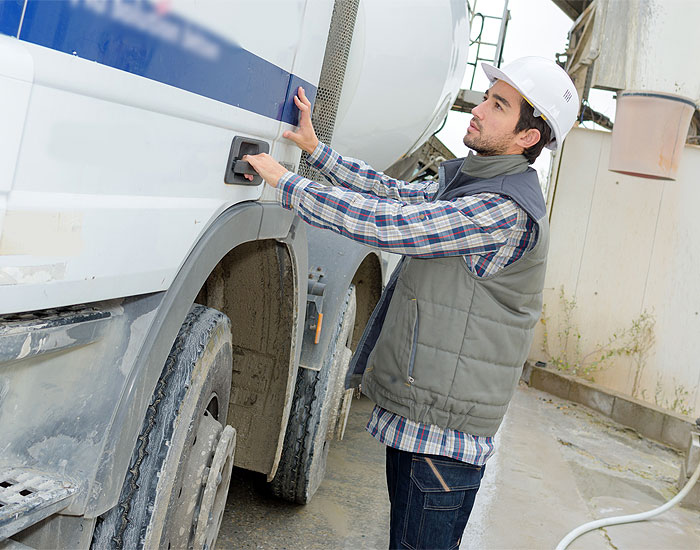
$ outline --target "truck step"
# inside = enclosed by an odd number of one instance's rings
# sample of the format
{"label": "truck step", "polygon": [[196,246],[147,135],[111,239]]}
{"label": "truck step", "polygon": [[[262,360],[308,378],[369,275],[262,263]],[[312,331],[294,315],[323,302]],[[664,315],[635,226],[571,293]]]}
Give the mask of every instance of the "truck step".
{"label": "truck step", "polygon": [[0,542],[29,526],[34,524],[64,508],[69,504],[69,499],[77,490],[77,485],[71,481],[21,467],[13,468],[0,468]]}

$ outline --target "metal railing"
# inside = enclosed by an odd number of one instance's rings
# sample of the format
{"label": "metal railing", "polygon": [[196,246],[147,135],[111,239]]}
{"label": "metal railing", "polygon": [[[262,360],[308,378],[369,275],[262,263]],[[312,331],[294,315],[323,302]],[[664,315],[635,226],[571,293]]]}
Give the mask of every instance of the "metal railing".
{"label": "metal railing", "polygon": [[[470,39],[470,48],[468,64],[472,70],[469,89],[473,89],[475,77],[479,62],[483,61],[488,62],[500,67],[503,49],[510,13],[508,9],[509,0],[501,0],[502,6],[495,0],[471,0],[467,2],[468,6],[470,23],[470,36],[476,36]],[[479,11],[479,4],[485,9]],[[496,26],[499,30],[495,33]]]}

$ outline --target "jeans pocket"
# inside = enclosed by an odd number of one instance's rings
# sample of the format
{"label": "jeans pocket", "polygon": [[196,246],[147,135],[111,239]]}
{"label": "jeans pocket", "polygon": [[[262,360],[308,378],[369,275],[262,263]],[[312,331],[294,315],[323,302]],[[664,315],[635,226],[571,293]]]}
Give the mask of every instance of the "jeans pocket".
{"label": "jeans pocket", "polygon": [[401,542],[409,548],[449,548],[454,547],[462,533],[473,504],[475,495],[479,487],[482,475],[481,467],[460,462],[453,459],[422,455],[413,455],[411,465],[409,494]]}
{"label": "jeans pocket", "polygon": [[411,467],[411,477],[421,491],[428,493],[441,492],[451,492],[478,488],[480,484],[482,467],[443,457],[419,455],[414,455]]}

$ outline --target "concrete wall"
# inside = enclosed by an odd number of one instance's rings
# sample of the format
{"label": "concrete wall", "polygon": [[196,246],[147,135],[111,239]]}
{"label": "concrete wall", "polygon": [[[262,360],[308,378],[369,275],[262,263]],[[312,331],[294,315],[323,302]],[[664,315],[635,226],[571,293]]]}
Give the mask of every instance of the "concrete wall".
{"label": "concrete wall", "polygon": [[[581,335],[580,346],[584,355],[619,330],[627,328],[645,310],[653,313],[655,320],[655,344],[642,371],[639,398],[667,406],[675,401],[676,392],[696,416],[700,412],[700,235],[700,147],[686,146],[676,182],[666,182],[621,175],[607,170],[611,137],[610,133],[576,128],[570,133],[560,157],[548,198],[552,235],[544,298],[548,317],[547,334],[551,355],[559,354],[557,333],[565,326],[561,319],[562,307],[559,292],[562,286],[568,299],[577,300],[571,323]],[[620,392],[631,394],[636,369],[630,357],[617,357],[604,368],[591,374],[596,382]],[[530,359],[546,361],[549,357],[541,350],[545,325],[539,324]]]}

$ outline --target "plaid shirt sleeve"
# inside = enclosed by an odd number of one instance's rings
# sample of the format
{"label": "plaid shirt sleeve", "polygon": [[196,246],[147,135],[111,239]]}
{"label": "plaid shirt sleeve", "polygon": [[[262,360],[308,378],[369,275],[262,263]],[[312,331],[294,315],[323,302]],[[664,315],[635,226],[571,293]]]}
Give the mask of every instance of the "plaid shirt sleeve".
{"label": "plaid shirt sleeve", "polygon": [[436,196],[439,186],[437,181],[416,182],[410,183],[392,178],[380,172],[375,171],[372,167],[362,161],[350,158],[344,158],[335,151],[323,143],[319,142],[315,150],[307,158],[307,162],[336,184],[351,190],[364,193],[369,193],[381,198],[388,198],[409,204],[430,201]]}
{"label": "plaid shirt sleeve", "polygon": [[[514,239],[514,232],[525,213],[512,199],[497,194],[485,193],[444,201],[424,202],[412,204],[337,187],[319,184],[288,171],[280,178],[277,190],[277,198],[284,208],[295,210],[302,219],[314,226],[332,230],[363,244],[395,253],[424,258],[477,255],[490,270],[499,268],[491,259],[509,244],[516,243],[515,248],[507,254],[509,263],[523,253],[530,243],[529,234]],[[522,251],[517,245],[522,242]]]}

